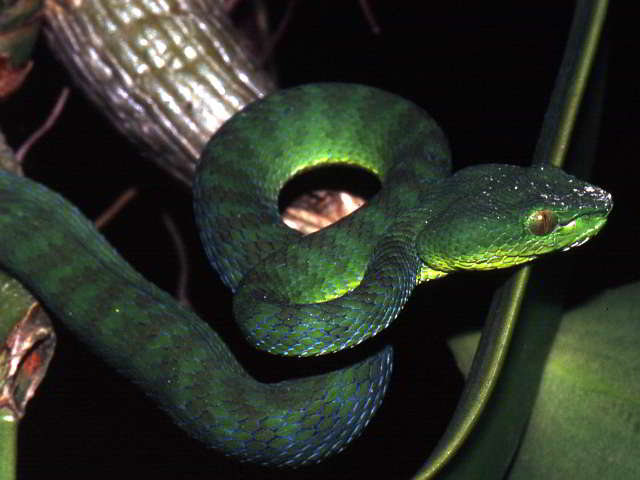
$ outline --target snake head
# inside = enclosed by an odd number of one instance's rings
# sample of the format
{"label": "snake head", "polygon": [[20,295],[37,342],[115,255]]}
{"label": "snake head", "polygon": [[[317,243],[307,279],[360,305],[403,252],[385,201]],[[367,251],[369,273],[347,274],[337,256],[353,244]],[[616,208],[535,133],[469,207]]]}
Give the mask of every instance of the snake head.
{"label": "snake head", "polygon": [[606,191],[582,181],[556,168],[547,166],[526,168],[508,165],[481,165],[460,170],[448,180],[453,200],[428,220],[417,236],[417,251],[427,268],[440,272],[449,272],[457,270],[484,270],[508,267],[530,261],[545,253],[572,248],[583,244],[599,232],[604,225],[613,205],[612,197]]}

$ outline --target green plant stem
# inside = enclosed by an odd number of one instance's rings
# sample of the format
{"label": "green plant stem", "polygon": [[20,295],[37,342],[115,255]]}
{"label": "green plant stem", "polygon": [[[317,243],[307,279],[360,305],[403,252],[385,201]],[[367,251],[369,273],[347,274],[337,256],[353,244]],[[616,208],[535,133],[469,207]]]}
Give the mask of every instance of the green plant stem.
{"label": "green plant stem", "polygon": [[[446,467],[445,478],[469,478],[471,471],[483,478],[496,478],[504,474],[532,407],[532,401],[527,400],[535,389],[544,360],[560,318],[560,310],[552,312],[554,306],[552,302],[539,302],[549,310],[540,312],[535,304],[538,298],[524,299],[531,267],[527,266],[521,269],[497,292],[462,396],[445,433],[422,467],[415,476],[414,480],[432,479]],[[580,0],[576,5],[572,26],[562,62],[533,159],[533,164],[550,164],[559,167],[564,163],[595,54],[607,9],[607,0]],[[507,370],[513,373],[505,378],[503,370],[523,299],[529,304],[533,324],[540,315],[545,315],[548,326],[514,336],[524,344],[538,342],[537,362],[529,362],[526,356],[514,361],[515,354],[511,354]],[[503,413],[507,409],[495,404],[516,395],[523,397],[515,413],[508,418]],[[495,439],[509,439],[507,447],[499,446]],[[493,393],[500,381],[504,395]],[[527,382],[517,380],[526,371]],[[535,373],[531,367],[534,363],[539,367]]]}
{"label": "green plant stem", "polygon": [[[0,407],[0,480],[11,480],[16,478],[17,446],[17,434],[18,422],[8,409]],[[13,326],[17,320],[13,316],[8,314],[7,308],[15,307],[11,303],[11,299],[21,299],[16,295],[11,295],[7,297],[5,292],[2,297],[2,305],[0,305],[0,345],[1,347]],[[9,170],[14,172],[19,171],[19,167],[15,160],[13,153],[6,143],[2,132],[0,130],[0,168]],[[6,287],[3,276],[0,271],[0,286]],[[0,388],[3,384],[3,379],[0,377]],[[1,364],[0,366],[0,372],[4,372]]]}
{"label": "green plant stem", "polygon": [[0,411],[0,480],[11,480],[16,478],[17,441],[17,437],[18,421],[14,419],[12,415]]}

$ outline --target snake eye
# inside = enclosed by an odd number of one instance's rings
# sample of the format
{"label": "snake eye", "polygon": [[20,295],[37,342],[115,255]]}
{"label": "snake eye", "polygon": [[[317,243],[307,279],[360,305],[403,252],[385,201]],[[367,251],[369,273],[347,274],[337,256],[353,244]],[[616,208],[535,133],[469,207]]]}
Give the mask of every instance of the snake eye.
{"label": "snake eye", "polygon": [[554,212],[550,210],[540,210],[535,212],[534,212],[530,218],[529,227],[531,233],[538,236],[543,236],[549,234],[556,226],[558,222],[558,219]]}

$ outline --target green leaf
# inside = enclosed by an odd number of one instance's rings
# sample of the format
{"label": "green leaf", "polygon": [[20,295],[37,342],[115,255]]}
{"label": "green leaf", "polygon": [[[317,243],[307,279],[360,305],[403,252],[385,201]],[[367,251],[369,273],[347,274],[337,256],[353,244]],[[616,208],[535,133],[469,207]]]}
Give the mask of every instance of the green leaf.
{"label": "green leaf", "polygon": [[[564,314],[545,366],[541,384],[525,434],[507,480],[522,480],[579,478],[583,480],[610,478],[619,480],[640,478],[640,348],[640,282],[606,291],[588,303]],[[451,340],[450,345],[463,372],[470,368],[469,362],[479,338],[479,332],[472,332]]]}

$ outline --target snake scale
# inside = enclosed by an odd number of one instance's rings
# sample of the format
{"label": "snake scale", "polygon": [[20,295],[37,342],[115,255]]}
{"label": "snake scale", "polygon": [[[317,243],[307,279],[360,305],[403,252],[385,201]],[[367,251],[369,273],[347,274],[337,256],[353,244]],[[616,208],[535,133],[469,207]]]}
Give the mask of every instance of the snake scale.
{"label": "snake scale", "polygon": [[[196,217],[207,254],[225,283],[234,291],[234,313],[248,339],[259,348],[279,355],[316,355],[352,347],[382,330],[396,317],[416,284],[462,269],[483,270],[517,265],[549,252],[580,245],[600,231],[613,204],[610,194],[551,167],[520,167],[498,164],[473,166],[451,174],[447,141],[437,124],[417,106],[394,95],[370,87],[342,84],[314,84],[278,92],[240,111],[215,134],[203,152],[194,191]],[[272,465],[299,465],[318,461],[342,449],[362,431],[382,401],[391,373],[391,346],[368,358],[329,373],[272,384],[258,383],[243,369],[217,334],[205,323],[130,267],[72,204],[40,184],[5,172],[0,173],[0,265],[25,283],[61,321],[117,370],[140,386],[191,435],[240,460]],[[326,229],[304,237],[282,224],[277,204],[279,191],[292,176],[315,167],[333,164],[358,166],[375,174],[383,184],[380,192],[358,211]]]}

